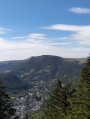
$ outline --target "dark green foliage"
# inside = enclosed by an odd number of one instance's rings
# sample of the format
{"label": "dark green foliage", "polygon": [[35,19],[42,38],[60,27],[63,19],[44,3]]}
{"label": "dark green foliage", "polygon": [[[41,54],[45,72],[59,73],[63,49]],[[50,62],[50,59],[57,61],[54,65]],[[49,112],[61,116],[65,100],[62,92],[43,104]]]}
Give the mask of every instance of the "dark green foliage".
{"label": "dark green foliage", "polygon": [[74,93],[73,98],[72,96],[69,100],[71,105],[69,111],[69,119],[90,119],[90,56],[87,60],[86,65],[82,70],[81,74],[80,83],[79,81],[78,89],[76,93]]}
{"label": "dark green foliage", "polygon": [[29,114],[29,119],[46,119],[44,116],[43,108],[41,107],[42,108],[38,110]]}
{"label": "dark green foliage", "polygon": [[15,117],[16,111],[13,107],[12,109],[12,106],[10,98],[6,92],[5,93],[4,87],[1,81],[1,77],[0,80],[0,119],[18,119],[18,118],[16,115]]}
{"label": "dark green foliage", "polygon": [[[51,79],[55,79],[59,77],[60,77],[60,80],[65,84],[72,81],[75,82],[75,86],[77,81],[78,83],[78,79],[80,72],[84,65],[84,63],[80,64],[81,63],[77,60],[79,59],[70,60],[72,59],[65,59],[60,57],[54,56],[40,56],[38,57],[33,57],[29,59],[18,62],[15,64],[11,62],[7,62],[10,63],[6,65],[6,66],[1,63],[0,68],[1,72],[3,71],[7,72],[11,71],[11,74],[16,74],[14,75],[4,76],[4,80],[2,81],[6,81],[5,83],[9,91],[14,90],[16,91],[14,93],[18,92],[16,90],[27,88],[27,87],[25,84],[24,86],[22,82],[20,79],[27,81],[30,84],[31,81],[35,81],[40,80],[48,81]],[[71,96],[70,92],[68,93],[69,86],[67,86],[63,87],[61,84],[55,88],[55,89],[49,100],[50,102],[50,104],[47,103],[47,106],[49,106],[50,110],[54,112],[51,116],[54,119],[55,116],[55,119],[56,119],[59,117],[71,119],[78,119],[76,115],[75,118],[72,114],[78,113],[77,115],[81,115],[83,116],[79,118],[81,119],[85,118],[86,119],[89,119],[89,115],[87,118],[85,116],[85,114],[89,112],[89,108],[86,107],[90,107],[89,103],[88,103],[90,99],[87,96],[89,95],[90,89],[85,87],[89,87],[90,85],[89,81],[85,79],[89,79],[90,79],[90,71],[88,74],[87,72],[87,68],[82,71],[83,73],[81,77],[80,84],[78,87],[78,92],[73,94],[72,98],[68,98]],[[82,115],[81,111],[84,110],[84,112]],[[36,114],[39,116],[35,117],[36,118],[40,116],[40,115]],[[49,112],[48,109],[46,112],[50,113]],[[72,105],[69,105],[69,101],[70,103]],[[44,118],[42,115],[41,118]],[[82,102],[81,104],[81,100],[83,100]],[[56,93],[54,92],[55,90],[56,92]],[[89,65],[90,67],[90,62]],[[18,76],[19,78],[16,77]],[[81,105],[84,104],[86,105]],[[33,115],[32,117],[34,118]],[[54,104],[55,102],[55,106]],[[78,102],[78,106],[77,104]],[[5,71],[6,70],[8,71]],[[89,78],[88,77],[89,75]],[[88,98],[85,98],[86,97]]]}
{"label": "dark green foliage", "polygon": [[6,74],[2,75],[3,80],[2,80],[6,88],[7,85],[7,90],[9,91],[13,90],[11,91],[19,91],[23,89],[28,89],[29,87],[29,85],[24,82],[19,78],[16,76],[12,74]]}
{"label": "dark green foliage", "polygon": [[[45,110],[44,108],[45,116],[45,118],[43,113],[43,115],[40,119],[44,118],[45,119],[90,119],[90,56],[87,60],[86,65],[82,70],[80,80],[77,88],[76,89],[78,90],[71,90],[70,85],[68,85],[62,86],[60,81],[58,81],[58,83],[56,87],[50,96],[49,100],[47,102]],[[36,117],[35,119],[37,119]]]}
{"label": "dark green foliage", "polygon": [[10,71],[11,70],[23,62],[23,61],[18,60],[16,61],[6,61],[0,62],[0,73],[5,71],[6,72]]}
{"label": "dark green foliage", "polygon": [[[21,90],[26,91],[28,87],[31,88],[32,88],[31,82],[35,81],[44,80],[45,82],[46,83],[51,80],[54,79],[60,78],[60,79],[63,84],[67,84],[69,82],[73,82],[73,83],[75,87],[78,82],[79,75],[81,70],[85,64],[84,59],[66,59],[59,57],[55,56],[43,55],[44,56],[32,57],[30,58],[25,60],[17,61],[0,62],[0,72],[6,73],[8,74],[4,74],[3,78],[3,82],[5,85],[5,86],[10,93],[18,95],[17,94],[17,92],[23,93],[22,92]],[[29,86],[26,84],[27,82],[29,85]],[[84,61],[83,62],[83,63],[80,62]]]}
{"label": "dark green foliage", "polygon": [[17,96],[17,95],[26,91],[33,86],[31,85],[30,85],[23,81],[21,79],[14,75],[9,73],[10,74],[3,74],[2,77],[2,81],[6,88],[6,89],[10,95],[15,96],[13,95]]}
{"label": "dark green foliage", "polygon": [[69,106],[69,103],[67,99],[68,99],[71,93],[70,88],[70,84],[66,85],[67,86],[62,86],[60,81],[58,79],[58,83],[56,87],[52,93],[52,95],[50,95],[50,97],[46,105],[46,108],[44,112],[45,112],[46,119],[66,119],[67,115],[67,111]]}
{"label": "dark green foliage", "polygon": [[[38,80],[36,79],[41,80],[48,80],[58,78],[60,77],[60,80],[64,78],[65,75],[68,75],[75,74],[76,76],[75,80],[76,78],[77,80],[77,77],[79,74],[84,65],[85,64],[79,64],[79,61],[75,60],[77,61],[73,61],[71,62],[66,59],[59,57],[55,56],[51,56],[45,55],[44,56],[34,57],[30,57],[32,58],[28,59],[21,64],[23,65],[20,65],[13,70],[13,74],[14,73],[19,76],[21,77],[19,78],[26,79],[29,81],[33,79]],[[68,82],[72,80],[70,78]]]}

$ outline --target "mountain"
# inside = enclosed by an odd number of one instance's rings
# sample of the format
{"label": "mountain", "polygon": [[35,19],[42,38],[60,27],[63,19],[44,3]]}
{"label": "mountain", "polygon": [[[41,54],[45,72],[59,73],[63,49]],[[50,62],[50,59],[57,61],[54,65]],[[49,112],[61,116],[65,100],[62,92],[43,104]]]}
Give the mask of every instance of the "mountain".
{"label": "mountain", "polygon": [[5,86],[7,91],[11,94],[18,94],[18,92],[21,93],[24,89],[24,91],[28,89],[29,87],[30,89],[30,85],[29,85],[20,79],[16,76],[12,74],[2,74],[1,77],[3,84],[4,82],[4,86]]}
{"label": "mountain", "polygon": [[49,79],[54,78],[58,78],[66,74],[79,73],[82,68],[83,67],[85,63],[85,59],[73,59],[63,58],[55,56],[43,55],[44,56],[32,57],[30,58],[25,60],[19,61],[2,62],[0,64],[0,71],[7,73],[10,72],[16,75],[22,79],[27,80],[38,79],[42,80],[41,79],[49,80],[47,79],[51,78]]}
{"label": "mountain", "polygon": [[85,59],[69,59],[55,56],[43,55],[44,56],[32,57],[26,60],[24,60],[24,62],[16,67],[13,71],[12,69],[12,73],[18,76],[20,79],[28,81],[35,80],[42,80],[47,81],[51,79],[53,79],[60,78],[62,81],[63,77],[65,80],[65,77],[70,76],[72,77],[72,75],[75,76],[79,75],[82,68],[84,67],[85,63]]}
{"label": "mountain", "polygon": [[43,56],[33,57],[30,58],[25,60],[17,61],[0,62],[0,74],[1,72],[4,76],[3,75],[4,82],[8,88],[8,90],[15,90],[19,88],[20,89],[25,89],[27,86],[28,88],[27,83],[30,85],[31,88],[32,84],[34,85],[34,82],[43,80],[44,81],[49,83],[48,85],[50,84],[51,80],[53,80],[59,78],[62,82],[63,83],[73,82],[75,86],[78,81],[81,69],[84,67],[86,59],[78,59],[64,58],[56,56],[44,55]]}
{"label": "mountain", "polygon": [[18,60],[16,61],[6,61],[0,62],[0,73],[5,72],[3,71],[10,72],[10,70],[14,67],[18,66],[22,61]]}

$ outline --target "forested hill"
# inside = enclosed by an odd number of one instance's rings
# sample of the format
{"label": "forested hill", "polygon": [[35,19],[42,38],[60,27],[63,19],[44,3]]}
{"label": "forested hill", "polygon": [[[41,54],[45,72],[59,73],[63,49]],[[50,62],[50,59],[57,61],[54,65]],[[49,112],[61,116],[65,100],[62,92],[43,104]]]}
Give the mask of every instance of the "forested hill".
{"label": "forested hill", "polygon": [[11,68],[18,66],[18,64],[22,63],[22,61],[20,60],[16,60],[18,61],[6,61],[0,62],[0,73],[6,71],[7,72],[11,70],[13,69]]}
{"label": "forested hill", "polygon": [[[64,77],[64,78],[68,75],[70,76],[71,74],[71,76],[75,74],[77,74],[78,75],[83,67],[85,63],[85,59],[71,59],[63,58],[55,56],[43,55],[44,56],[32,57],[28,59],[17,62],[16,60],[16,62],[14,61],[11,65],[9,61],[8,63],[8,67],[7,67],[5,72],[10,72],[14,74],[20,78],[20,79],[27,80],[46,80],[58,78],[62,78]],[[2,69],[1,65],[0,64],[0,69]],[[10,70],[10,65],[12,66]],[[5,67],[5,64],[4,65]]]}
{"label": "forested hill", "polygon": [[5,87],[6,87],[7,91],[13,94],[17,93],[15,92],[20,92],[24,90],[28,90],[26,89],[30,88],[30,85],[29,85],[16,76],[12,74],[2,74],[1,77]]}
{"label": "forested hill", "polygon": [[[50,81],[52,79],[54,79],[59,78],[63,83],[72,82],[76,83],[79,78],[80,72],[83,67],[84,67],[85,63],[85,59],[73,59],[58,57],[58,56],[42,55],[44,56],[32,57],[30,58],[25,60],[17,61],[0,62],[0,72],[3,73],[1,72],[8,74],[3,78],[5,79],[4,81],[9,89],[13,88],[12,86],[16,86],[17,89],[17,85],[15,85],[18,81],[18,88],[20,83],[21,84],[22,84],[20,87],[23,87],[23,84],[21,81],[21,80],[25,82],[29,82],[29,83],[33,81],[41,81],[39,80]],[[11,84],[10,86],[7,84]],[[15,77],[16,75],[16,79]],[[10,81],[9,79],[10,77]],[[14,85],[12,84],[14,83]]]}
{"label": "forested hill", "polygon": [[16,75],[20,77],[21,79],[28,80],[46,80],[58,78],[64,77],[68,75],[71,76],[69,75],[75,74],[79,74],[85,63],[85,59],[65,59],[60,57],[54,56],[42,55],[44,56],[32,57],[31,58],[26,60],[21,64],[15,68],[12,72]]}

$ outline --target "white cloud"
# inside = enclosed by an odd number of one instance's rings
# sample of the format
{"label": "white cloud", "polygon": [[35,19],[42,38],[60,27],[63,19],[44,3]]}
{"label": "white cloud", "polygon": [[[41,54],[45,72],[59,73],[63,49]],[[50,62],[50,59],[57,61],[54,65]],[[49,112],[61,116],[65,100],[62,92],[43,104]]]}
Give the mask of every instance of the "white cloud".
{"label": "white cloud", "polygon": [[47,27],[43,27],[41,28],[53,30],[57,30],[70,31],[79,31],[83,29],[81,28],[90,28],[90,26],[81,26],[73,25],[59,24],[54,24],[56,25],[52,25]]}
{"label": "white cloud", "polygon": [[[69,37],[66,37],[58,39],[58,40],[62,40],[63,41],[64,39],[64,42],[57,42],[57,40],[53,42],[52,43],[51,39],[48,39],[45,34],[39,35],[41,34],[37,35],[30,35],[30,34],[26,36],[17,37],[9,40],[2,38],[0,38],[0,61],[9,60],[17,60],[24,59],[28,58],[32,56],[47,55],[55,55],[63,57],[84,57],[88,56],[90,49],[90,48],[78,47],[77,48],[69,47],[68,46],[72,45],[72,42],[66,42],[65,40],[69,39]],[[74,38],[78,36],[69,36]],[[16,40],[16,39],[20,39],[21,40]],[[34,37],[31,37],[32,36]]]}
{"label": "white cloud", "polygon": [[29,34],[28,38],[33,39],[47,39],[45,36],[47,35],[43,34],[37,33],[39,34]]}
{"label": "white cloud", "polygon": [[72,42],[63,42],[59,43],[50,43],[51,46],[61,46],[59,45],[63,46],[72,44]]}
{"label": "white cloud", "polygon": [[0,34],[4,34],[4,29],[2,28],[0,28]]}
{"label": "white cloud", "polygon": [[13,31],[13,30],[6,28],[0,28],[0,34],[4,34],[8,32]]}
{"label": "white cloud", "polygon": [[58,39],[62,40],[66,40],[70,38],[68,37],[62,37]]}
{"label": "white cloud", "polygon": [[25,39],[27,37],[23,36],[25,37],[14,37],[11,39]]}
{"label": "white cloud", "polygon": [[[32,56],[47,55],[55,55],[63,57],[84,57],[88,56],[90,49],[90,48],[86,48],[80,47],[76,48],[66,47],[65,46],[65,45],[69,45],[71,43],[55,43],[57,42],[53,43],[43,41],[41,42],[36,42],[38,41],[34,39],[34,42],[29,41],[28,42],[26,38],[26,40],[22,40],[17,42],[18,41],[7,41],[6,39],[0,38],[0,61],[9,60],[17,60],[24,59],[28,58]],[[53,45],[61,45],[65,47],[59,47]]]}
{"label": "white cloud", "polygon": [[72,12],[80,14],[90,14],[90,8],[84,8],[76,7],[72,7],[74,8],[70,8],[69,11]]}
{"label": "white cloud", "polygon": [[0,38],[0,42],[5,40],[4,39],[4,38]]}
{"label": "white cloud", "polygon": [[69,38],[75,40],[80,44],[86,45],[90,46],[90,25],[86,26],[82,26],[72,25],[58,24],[56,24],[51,26],[45,27],[43,27],[44,29],[55,30],[67,31],[74,32],[70,34]]}
{"label": "white cloud", "polygon": [[35,34],[30,34],[26,36],[19,37],[15,37],[11,39],[17,40],[15,39],[20,40],[24,39],[30,42],[40,42],[46,39],[49,39],[45,37],[47,36],[45,34],[37,33],[33,33]]}

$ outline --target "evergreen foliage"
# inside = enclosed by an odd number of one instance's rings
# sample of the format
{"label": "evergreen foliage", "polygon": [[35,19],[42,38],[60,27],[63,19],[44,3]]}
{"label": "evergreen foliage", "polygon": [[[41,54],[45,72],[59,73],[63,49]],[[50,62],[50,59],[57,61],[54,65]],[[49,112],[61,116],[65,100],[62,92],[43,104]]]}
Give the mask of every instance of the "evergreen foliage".
{"label": "evergreen foliage", "polygon": [[46,110],[45,108],[45,113],[46,119],[90,119],[90,57],[87,59],[86,66],[82,69],[81,74],[80,80],[77,88],[77,91],[72,90],[71,92],[70,87],[70,85],[62,86],[59,80],[58,83],[58,84],[50,97],[50,98],[47,103]]}
{"label": "evergreen foliage", "polygon": [[86,66],[82,69],[80,81],[78,87],[76,94],[75,92],[74,94],[69,100],[70,104],[69,113],[68,117],[69,115],[69,119],[90,119],[90,57],[87,59]]}
{"label": "evergreen foliage", "polygon": [[42,55],[44,56],[32,57],[26,60],[16,61],[14,61],[0,62],[0,73],[2,73],[3,81],[4,84],[7,90],[10,95],[15,96],[19,95],[20,93],[23,94],[23,92],[26,92],[28,88],[30,88],[29,89],[33,87],[33,85],[31,85],[33,81],[38,81],[42,80],[46,82],[45,83],[45,86],[47,82],[51,83],[50,79],[56,79],[60,77],[61,82],[63,82],[63,84],[66,84],[70,82],[73,82],[74,85],[72,86],[76,86],[77,85],[80,74],[81,69],[84,67],[85,63],[85,59],[69,59],[63,58],[56,56]]}
{"label": "evergreen foliage", "polygon": [[67,110],[69,106],[69,103],[67,99],[68,99],[71,93],[70,89],[70,85],[69,84],[65,86],[62,86],[61,82],[58,80],[58,83],[52,94],[51,96],[50,94],[50,97],[47,103],[46,108],[44,112],[45,112],[46,119],[66,119],[67,115]]}
{"label": "evergreen foliage", "polygon": [[[51,79],[56,79],[60,77],[60,80],[64,80],[64,84],[65,83],[71,82],[72,79],[72,82],[74,78],[74,80],[78,79],[81,69],[84,67],[85,63],[86,62],[81,62],[86,59],[69,59],[63,58],[56,56],[42,55],[44,56],[32,57],[26,60],[22,60],[19,64],[14,67],[10,69],[5,70],[5,72],[7,72],[13,74],[17,76],[21,79],[29,82],[29,83],[34,80],[42,80],[47,81]],[[3,70],[2,67],[5,67],[5,63],[4,65],[0,66],[0,70],[4,71]],[[70,76],[71,74],[72,78],[71,78],[67,77]],[[8,66],[9,67],[10,63]],[[66,79],[68,78],[68,80]]]}
{"label": "evergreen foliage", "polygon": [[[18,119],[18,117],[15,115],[16,114],[16,110],[14,108],[12,108],[12,103],[11,103],[10,97],[8,95],[5,91],[4,89],[5,88],[0,79],[0,119]],[[0,78],[1,79],[1,78]]]}
{"label": "evergreen foliage", "polygon": [[71,90],[71,88],[70,84],[68,84],[64,86],[62,86],[60,81],[58,79],[58,83],[56,87],[50,96],[51,97],[47,100],[46,107],[44,110],[44,114],[43,114],[42,118],[38,118],[40,119],[44,118],[45,119],[90,119],[90,57],[89,57],[86,62],[86,64],[84,68],[82,69],[81,74],[81,75],[78,86],[77,85],[76,89]]}

